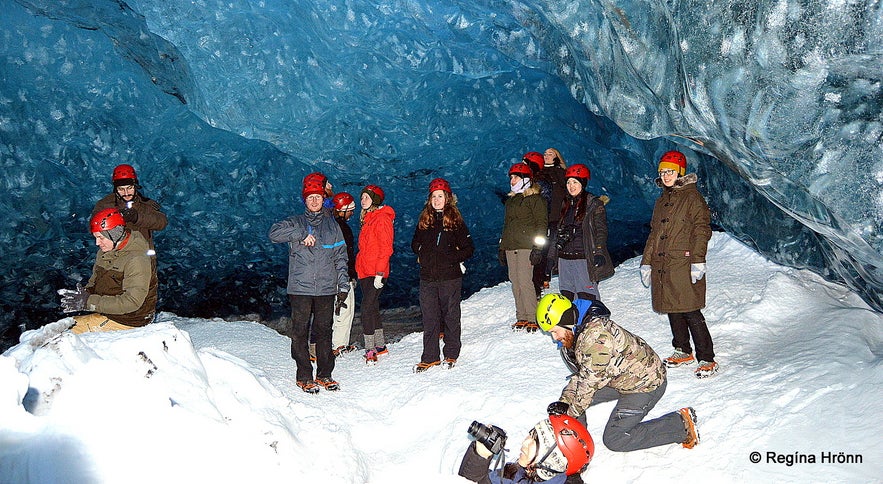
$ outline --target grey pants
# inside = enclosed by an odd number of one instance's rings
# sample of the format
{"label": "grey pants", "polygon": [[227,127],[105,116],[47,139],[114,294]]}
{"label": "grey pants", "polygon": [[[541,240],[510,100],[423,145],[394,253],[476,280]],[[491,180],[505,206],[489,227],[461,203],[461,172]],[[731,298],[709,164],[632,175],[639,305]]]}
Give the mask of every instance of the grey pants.
{"label": "grey pants", "polygon": [[[687,435],[683,419],[678,412],[669,413],[652,420],[642,421],[664,394],[667,384],[667,379],[654,391],[647,393],[622,394],[612,388],[604,387],[595,393],[592,405],[614,400],[619,400],[609,418],[603,434],[604,445],[612,451],[623,452],[638,450],[674,443],[681,443],[686,439]],[[580,420],[586,419],[584,414]]]}

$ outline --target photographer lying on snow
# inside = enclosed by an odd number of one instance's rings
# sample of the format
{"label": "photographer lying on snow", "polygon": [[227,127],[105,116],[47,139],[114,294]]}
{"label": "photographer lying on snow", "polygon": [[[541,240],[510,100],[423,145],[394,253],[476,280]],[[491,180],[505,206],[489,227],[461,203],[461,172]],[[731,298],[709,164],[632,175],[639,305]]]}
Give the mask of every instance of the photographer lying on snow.
{"label": "photographer lying on snow", "polygon": [[[495,426],[489,427],[474,421],[467,430],[475,439],[464,455],[458,474],[472,481],[482,484],[525,484],[537,482],[547,482],[551,484],[583,484],[580,475],[587,467],[594,453],[593,439],[583,424],[576,419],[567,415],[551,415],[535,425],[522,442],[517,462],[503,464],[505,457],[506,432]],[[492,460],[496,461],[493,468],[489,470]]]}

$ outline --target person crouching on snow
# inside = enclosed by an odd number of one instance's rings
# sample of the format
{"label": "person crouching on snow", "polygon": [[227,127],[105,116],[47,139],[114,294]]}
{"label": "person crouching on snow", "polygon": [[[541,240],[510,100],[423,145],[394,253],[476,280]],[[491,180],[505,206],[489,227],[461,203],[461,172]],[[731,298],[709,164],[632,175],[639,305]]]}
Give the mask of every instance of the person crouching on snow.
{"label": "person crouching on snow", "polygon": [[616,400],[617,404],[610,416],[603,435],[603,442],[611,451],[626,452],[679,442],[686,448],[691,448],[699,443],[695,412],[690,406],[652,420],[642,421],[664,394],[667,385],[666,368],[657,354],[643,339],[629,332],[609,319],[610,311],[599,300],[577,299],[572,302],[563,295],[553,293],[542,297],[537,308],[537,321],[542,330],[551,333],[553,339],[559,343],[562,358],[573,373],[558,400],[547,407],[548,414],[582,417],[590,405]]}
{"label": "person crouching on snow", "polygon": [[115,208],[107,208],[97,212],[90,220],[90,230],[99,249],[93,268],[93,273],[85,287],[79,284],[75,289],[62,289],[57,292],[62,296],[61,305],[63,312],[91,311],[91,314],[74,316],[75,323],[71,330],[74,334],[127,329],[147,325],[153,321],[157,299],[155,291],[149,290],[156,285],[156,275],[152,268],[152,254],[147,241],[139,232],[128,229],[121,213]]}
{"label": "person crouching on snow", "polygon": [[506,437],[504,432],[497,427],[487,427],[474,421],[470,428],[470,433],[475,438],[464,454],[458,474],[466,479],[483,484],[499,483],[504,484],[528,484],[538,482],[546,482],[552,484],[580,484],[584,482],[580,476],[587,468],[595,452],[593,439],[584,425],[575,418],[565,415],[551,415],[535,425],[522,442],[518,459],[499,468],[489,469],[493,462],[502,463]]}

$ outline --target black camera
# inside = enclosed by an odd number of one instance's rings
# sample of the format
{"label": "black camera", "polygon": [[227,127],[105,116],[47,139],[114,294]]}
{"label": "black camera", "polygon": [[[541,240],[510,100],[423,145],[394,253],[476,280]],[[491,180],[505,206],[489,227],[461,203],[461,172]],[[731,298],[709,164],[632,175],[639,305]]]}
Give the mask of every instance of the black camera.
{"label": "black camera", "polygon": [[504,430],[496,426],[489,426],[482,424],[477,421],[473,421],[469,426],[468,433],[478,442],[482,444],[493,454],[497,454],[502,451],[505,446],[507,437]]}
{"label": "black camera", "polygon": [[563,224],[558,226],[556,246],[557,250],[562,251],[567,244],[567,243],[571,241],[575,235],[578,227],[572,223],[567,225]]}

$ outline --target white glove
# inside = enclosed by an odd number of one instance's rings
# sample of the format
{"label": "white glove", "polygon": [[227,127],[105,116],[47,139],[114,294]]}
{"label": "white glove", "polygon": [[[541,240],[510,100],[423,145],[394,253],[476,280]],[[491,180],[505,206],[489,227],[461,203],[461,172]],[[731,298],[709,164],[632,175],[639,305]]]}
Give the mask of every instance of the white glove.
{"label": "white glove", "polygon": [[383,276],[379,275],[375,275],[374,282],[373,280],[373,284],[374,288],[379,290],[379,289],[383,288],[384,284],[382,278],[383,280]]}
{"label": "white glove", "polygon": [[460,261],[459,266],[462,274],[465,274],[466,272],[466,267],[464,263]]}
{"label": "white glove", "polygon": [[644,287],[649,288],[651,283],[651,277],[652,269],[650,265],[641,265],[640,268],[641,282]]}
{"label": "white glove", "polygon": [[706,272],[706,263],[697,263],[695,264],[691,264],[690,269],[691,280],[694,285],[698,280],[700,280],[703,278]]}

